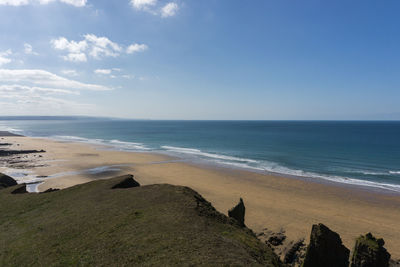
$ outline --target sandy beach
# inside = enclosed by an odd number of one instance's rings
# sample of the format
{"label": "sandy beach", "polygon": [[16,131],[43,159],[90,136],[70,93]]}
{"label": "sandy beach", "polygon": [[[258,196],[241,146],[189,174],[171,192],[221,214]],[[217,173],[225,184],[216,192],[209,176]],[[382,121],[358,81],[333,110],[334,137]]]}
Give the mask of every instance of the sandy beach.
{"label": "sandy beach", "polygon": [[400,258],[400,233],[399,229],[400,213],[400,195],[339,184],[256,173],[247,171],[198,165],[160,154],[113,151],[103,147],[79,143],[60,142],[48,139],[10,136],[12,137],[1,137],[1,142],[11,143],[10,149],[45,149],[46,153],[24,155],[20,160],[1,165],[0,172],[15,170],[32,170],[25,178],[21,176],[19,183],[33,178],[45,180],[38,188],[41,191],[51,188],[64,188],[98,179],[107,178],[130,173],[143,185],[158,183],[165,183],[188,186],[197,191],[213,204],[218,210],[224,213],[238,202],[239,197],[243,197],[246,207],[246,225],[257,232],[265,228],[277,231],[283,227],[289,239],[295,240],[302,238],[308,239],[313,223],[324,223],[333,230],[339,233],[344,243],[349,249],[353,248],[355,238],[370,231],[376,236],[384,238],[388,251],[392,254],[392,258]]}

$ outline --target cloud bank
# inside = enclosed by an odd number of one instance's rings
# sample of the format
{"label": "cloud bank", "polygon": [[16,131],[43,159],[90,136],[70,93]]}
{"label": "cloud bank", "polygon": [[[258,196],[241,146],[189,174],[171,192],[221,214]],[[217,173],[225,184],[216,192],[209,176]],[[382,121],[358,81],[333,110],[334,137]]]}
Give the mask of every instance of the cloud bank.
{"label": "cloud bank", "polygon": [[65,78],[44,70],[38,69],[0,69],[0,83],[14,83],[20,85],[30,84],[43,86],[47,86],[55,88],[61,88],[82,90],[101,91],[107,91],[113,89],[102,85],[84,83],[77,81]]}
{"label": "cloud bank", "polygon": [[80,103],[67,98],[80,95],[81,90],[100,91],[105,91],[112,90],[112,88],[100,85],[84,83],[62,77],[47,71],[38,69],[0,69],[0,104],[3,110],[7,110],[8,114],[26,114],[27,111],[37,114],[47,114],[51,110],[52,114],[64,114],[66,111],[80,113],[89,113],[95,110],[95,105]]}

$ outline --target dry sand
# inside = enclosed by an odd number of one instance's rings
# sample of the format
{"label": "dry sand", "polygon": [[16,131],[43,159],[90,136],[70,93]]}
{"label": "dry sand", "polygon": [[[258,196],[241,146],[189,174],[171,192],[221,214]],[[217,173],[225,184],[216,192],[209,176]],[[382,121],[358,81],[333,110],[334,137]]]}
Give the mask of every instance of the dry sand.
{"label": "dry sand", "polygon": [[[47,151],[40,157],[30,154],[26,160],[33,162],[36,167],[32,169],[37,176],[48,176],[59,174],[57,178],[46,179],[39,187],[41,191],[51,188],[63,188],[98,179],[129,173],[134,174],[136,180],[142,184],[165,183],[188,186],[199,192],[219,210],[224,213],[238,202],[239,197],[243,197],[246,207],[246,225],[257,232],[265,228],[275,231],[284,228],[289,239],[308,238],[312,224],[321,222],[340,234],[344,243],[349,249],[353,248],[355,238],[361,234],[371,232],[378,237],[384,237],[386,246],[393,258],[400,258],[400,194],[375,191],[333,183],[322,183],[317,181],[262,174],[244,171],[191,164],[174,158],[158,154],[125,152],[105,150],[101,147],[83,144],[59,142],[48,139],[21,137],[3,137],[3,141],[21,145],[12,148],[25,149],[43,149]],[[106,172],[94,174],[89,172],[73,173],[104,166],[114,166]],[[0,172],[6,169],[0,167]]]}

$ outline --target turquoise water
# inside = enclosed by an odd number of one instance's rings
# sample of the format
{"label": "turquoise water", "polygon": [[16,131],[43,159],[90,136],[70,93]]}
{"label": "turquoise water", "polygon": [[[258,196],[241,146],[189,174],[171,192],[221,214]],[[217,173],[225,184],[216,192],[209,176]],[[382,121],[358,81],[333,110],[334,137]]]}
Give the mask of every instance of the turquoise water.
{"label": "turquoise water", "polygon": [[170,154],[186,160],[201,162],[236,168],[242,168],[263,172],[272,172],[289,175],[320,179],[387,189],[400,192],[400,121],[351,121],[347,122],[341,121],[145,121],[75,118],[59,120],[12,120],[0,121],[0,130],[9,130],[31,136],[49,137],[64,140],[110,145],[115,149],[131,151],[152,151]]}

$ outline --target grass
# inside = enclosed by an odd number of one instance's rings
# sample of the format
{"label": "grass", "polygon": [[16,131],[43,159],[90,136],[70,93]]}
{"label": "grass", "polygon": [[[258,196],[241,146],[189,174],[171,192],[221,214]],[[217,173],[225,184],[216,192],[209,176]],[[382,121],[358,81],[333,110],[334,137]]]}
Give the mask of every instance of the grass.
{"label": "grass", "polygon": [[259,241],[248,228],[241,228],[232,220],[218,212],[198,194],[189,188],[169,185],[154,185],[124,189],[112,189],[110,188],[127,177],[119,177],[107,180],[100,180],[45,194],[28,194],[12,195],[11,191],[15,190],[16,186],[0,190],[0,266],[91,266],[104,266],[155,265],[159,266],[184,265],[224,266],[228,265],[245,266],[281,266],[278,258],[269,247]]}

